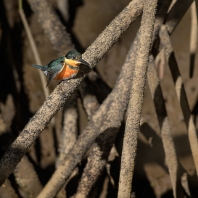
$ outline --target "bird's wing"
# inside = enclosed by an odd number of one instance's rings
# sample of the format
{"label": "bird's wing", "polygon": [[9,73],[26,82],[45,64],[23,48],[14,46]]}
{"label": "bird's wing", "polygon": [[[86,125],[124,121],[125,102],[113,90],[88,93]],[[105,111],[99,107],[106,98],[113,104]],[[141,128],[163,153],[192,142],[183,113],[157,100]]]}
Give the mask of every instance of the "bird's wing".
{"label": "bird's wing", "polygon": [[54,71],[52,72],[48,71],[47,74],[47,83],[46,88],[50,82],[59,72],[59,70],[55,72]]}

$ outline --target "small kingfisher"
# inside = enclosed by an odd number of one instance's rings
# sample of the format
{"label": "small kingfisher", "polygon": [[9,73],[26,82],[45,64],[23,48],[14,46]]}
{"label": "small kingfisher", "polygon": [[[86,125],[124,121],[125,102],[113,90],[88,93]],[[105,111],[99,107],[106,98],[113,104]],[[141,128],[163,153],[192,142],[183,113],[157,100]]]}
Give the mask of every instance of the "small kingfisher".
{"label": "small kingfisher", "polygon": [[78,73],[81,65],[85,65],[90,66],[90,64],[86,62],[86,61],[82,59],[82,55],[79,52],[75,51],[70,51],[65,55],[67,56],[63,56],[51,61],[46,66],[42,66],[33,64],[31,65],[39,69],[44,72],[47,76],[47,83],[46,88],[52,79],[61,80],[67,80],[75,77]]}

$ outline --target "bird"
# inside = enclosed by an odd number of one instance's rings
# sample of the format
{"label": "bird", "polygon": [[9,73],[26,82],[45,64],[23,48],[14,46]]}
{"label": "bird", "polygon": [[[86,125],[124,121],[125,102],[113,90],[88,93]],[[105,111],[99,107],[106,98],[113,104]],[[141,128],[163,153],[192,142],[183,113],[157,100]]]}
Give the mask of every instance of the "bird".
{"label": "bird", "polygon": [[86,62],[86,61],[82,59],[82,55],[79,52],[75,51],[69,51],[66,55],[53,60],[46,65],[44,66],[33,64],[31,65],[34,67],[39,69],[44,72],[44,73],[47,77],[47,83],[46,88],[52,79],[59,80],[67,80],[75,77],[78,73],[81,65],[85,65],[90,66],[90,64]]}

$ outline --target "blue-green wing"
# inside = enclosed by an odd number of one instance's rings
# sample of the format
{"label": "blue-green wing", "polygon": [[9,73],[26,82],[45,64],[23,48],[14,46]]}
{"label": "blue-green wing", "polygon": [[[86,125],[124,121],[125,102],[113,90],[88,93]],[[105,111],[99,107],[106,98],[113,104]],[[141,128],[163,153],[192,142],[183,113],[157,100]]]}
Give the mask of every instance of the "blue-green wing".
{"label": "blue-green wing", "polygon": [[48,64],[47,71],[46,75],[47,73],[47,85],[45,86],[48,86],[49,82],[61,71],[64,65],[64,57],[61,57],[57,59],[52,61],[49,63]]}

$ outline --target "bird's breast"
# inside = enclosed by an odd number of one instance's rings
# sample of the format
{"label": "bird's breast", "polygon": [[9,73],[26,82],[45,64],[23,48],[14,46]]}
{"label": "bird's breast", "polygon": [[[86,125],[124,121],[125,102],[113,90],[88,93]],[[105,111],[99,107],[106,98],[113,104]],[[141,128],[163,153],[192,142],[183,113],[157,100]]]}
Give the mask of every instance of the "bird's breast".
{"label": "bird's breast", "polygon": [[72,69],[67,65],[65,64],[63,69],[58,73],[54,79],[61,80],[73,78],[78,72],[78,70]]}

